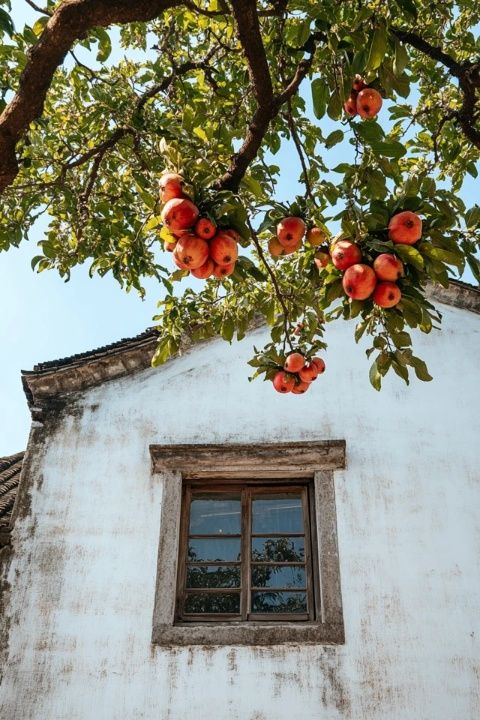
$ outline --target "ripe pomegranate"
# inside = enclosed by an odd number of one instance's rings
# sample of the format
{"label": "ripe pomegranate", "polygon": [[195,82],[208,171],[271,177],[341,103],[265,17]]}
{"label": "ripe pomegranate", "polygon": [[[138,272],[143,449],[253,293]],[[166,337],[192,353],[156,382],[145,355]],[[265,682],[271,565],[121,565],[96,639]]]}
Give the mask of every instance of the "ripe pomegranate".
{"label": "ripe pomegranate", "polygon": [[308,382],[301,381],[294,385],[292,389],[292,393],[295,394],[302,394],[309,390],[310,384],[309,382]]}
{"label": "ripe pomegranate", "polygon": [[382,253],[375,260],[373,264],[373,268],[379,280],[384,281],[395,281],[404,275],[404,268],[403,264],[399,258],[392,254]]}
{"label": "ripe pomegranate", "polygon": [[372,118],[376,116],[380,110],[382,105],[382,98],[379,92],[372,88],[366,87],[360,91],[357,97],[357,113],[363,118]]}
{"label": "ripe pomegranate", "polygon": [[191,269],[191,273],[195,278],[200,279],[206,279],[212,275],[214,271],[215,264],[211,258],[207,258],[206,262],[198,268]]}
{"label": "ripe pomegranate", "polygon": [[242,239],[240,235],[237,231],[232,228],[228,228],[226,229],[222,229],[222,232],[228,235],[232,238],[238,243],[241,244],[241,239]]}
{"label": "ripe pomegranate", "polygon": [[332,261],[336,268],[343,271],[361,260],[362,254],[359,247],[355,244],[348,240],[339,240],[334,247],[331,254]]}
{"label": "ripe pomegranate", "polygon": [[181,175],[174,173],[166,173],[161,176],[159,183],[160,199],[163,204],[174,198],[181,198],[185,197],[183,191],[183,185],[184,181]]}
{"label": "ripe pomegranate", "polygon": [[292,391],[295,384],[295,377],[283,371],[278,371],[273,379],[273,385],[276,391],[283,394],[288,393]]}
{"label": "ripe pomegranate", "polygon": [[297,352],[294,352],[287,356],[284,366],[284,369],[288,372],[295,373],[303,368],[305,364],[305,359],[303,355]]}
{"label": "ripe pomegranate", "polygon": [[208,218],[201,218],[196,222],[194,230],[195,234],[204,239],[208,240],[215,236],[216,231],[216,227],[214,223]]}
{"label": "ripe pomegranate", "polygon": [[165,250],[169,252],[173,252],[176,246],[177,242],[178,241],[167,242],[167,240],[164,244],[164,246]]}
{"label": "ripe pomegranate", "polygon": [[268,243],[268,248],[270,253],[273,257],[277,257],[283,254],[285,250],[283,246],[279,242],[277,238],[273,236]]}
{"label": "ripe pomegranate", "polygon": [[230,235],[220,230],[210,243],[210,256],[217,265],[226,266],[235,263],[238,257],[238,243]]}
{"label": "ripe pomegranate", "polygon": [[410,245],[414,244],[421,238],[422,232],[422,220],[416,213],[409,211],[403,211],[393,216],[390,220],[388,226],[388,236],[394,243]]}
{"label": "ripe pomegranate", "polygon": [[401,298],[401,292],[399,287],[394,282],[380,282],[376,287],[373,296],[373,301],[379,306],[383,308],[391,308],[398,304]]}
{"label": "ripe pomegranate", "polygon": [[177,243],[174,251],[177,258],[189,269],[196,269],[203,265],[207,260],[209,253],[209,248],[206,241],[193,234],[185,234],[180,237]]}
{"label": "ripe pomegranate", "polygon": [[325,370],[325,364],[324,360],[318,357],[314,357],[311,362],[312,365],[315,365],[318,371],[318,375],[322,374]]}
{"label": "ripe pomegranate", "polygon": [[356,74],[352,84],[353,88],[357,93],[367,87],[367,86],[362,77],[358,74]]}
{"label": "ripe pomegranate", "polygon": [[345,271],[342,282],[345,293],[353,299],[363,300],[369,297],[374,290],[377,281],[375,273],[373,269],[367,265],[363,264],[354,264]]}
{"label": "ripe pomegranate", "polygon": [[319,372],[315,364],[311,363],[306,365],[300,370],[298,372],[301,381],[309,383],[315,380],[318,376]]}
{"label": "ripe pomegranate", "polygon": [[184,231],[193,227],[197,219],[199,212],[197,207],[187,198],[171,198],[165,205],[161,214],[161,220],[169,229],[173,234],[177,235]]}
{"label": "ripe pomegranate", "polygon": [[318,251],[317,253],[316,251],[314,258],[314,262],[318,269],[322,269],[328,265],[331,259],[329,254],[327,253],[322,251]]}
{"label": "ripe pomegranate", "polygon": [[175,264],[179,269],[185,270],[189,269],[178,257],[176,254],[175,249],[172,253],[172,257]]}
{"label": "ripe pomegranate", "polygon": [[298,217],[285,217],[277,226],[277,237],[280,243],[284,248],[289,249],[297,244],[304,236],[306,227],[304,221]]}
{"label": "ripe pomegranate", "polygon": [[298,250],[299,250],[303,242],[301,238],[297,243],[288,247],[285,247],[284,250],[283,255],[288,255],[293,254]]}
{"label": "ripe pomegranate", "polygon": [[346,113],[352,117],[356,116],[358,114],[357,107],[357,100],[356,95],[351,94],[348,98],[344,103],[344,109]]}
{"label": "ripe pomegranate", "polygon": [[311,227],[307,232],[306,238],[310,245],[315,247],[319,246],[327,240],[327,237],[324,231],[320,228],[316,227]]}
{"label": "ripe pomegranate", "polygon": [[215,264],[214,266],[213,275],[218,278],[223,278],[229,276],[234,272],[235,268],[235,264],[234,262],[228,265],[221,265]]}

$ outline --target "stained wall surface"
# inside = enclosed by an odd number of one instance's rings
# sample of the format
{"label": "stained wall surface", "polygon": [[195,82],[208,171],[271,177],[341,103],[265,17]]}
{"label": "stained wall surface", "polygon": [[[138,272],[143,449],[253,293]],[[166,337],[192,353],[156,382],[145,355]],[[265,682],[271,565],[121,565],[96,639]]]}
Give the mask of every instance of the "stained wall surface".
{"label": "stained wall surface", "polygon": [[[3,649],[0,718],[7,720],[287,720],[478,720],[480,703],[480,473],[478,467],[480,385],[477,380],[480,333],[480,316],[444,305],[444,330],[416,340],[416,353],[427,360],[435,381],[428,384],[415,381],[408,388],[396,377],[386,379],[380,395],[370,387],[364,351],[352,343],[353,325],[344,323],[328,330],[327,372],[306,396],[278,396],[267,383],[247,381],[251,344],[262,345],[264,330],[231,347],[219,340],[199,347],[160,368],[107,383],[74,397],[65,409],[32,434],[28,478],[13,535],[13,552],[2,594]],[[167,443],[273,442],[304,440],[346,440],[347,469],[335,473],[338,533],[346,641],[342,646],[221,647],[159,648],[150,644],[162,497],[162,477],[152,475],[148,445]]]}

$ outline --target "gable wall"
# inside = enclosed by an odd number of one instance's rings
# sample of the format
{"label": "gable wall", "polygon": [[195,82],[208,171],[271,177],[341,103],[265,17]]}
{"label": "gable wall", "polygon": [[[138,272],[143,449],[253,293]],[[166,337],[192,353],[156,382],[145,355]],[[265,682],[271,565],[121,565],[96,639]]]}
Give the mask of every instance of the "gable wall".
{"label": "gable wall", "polygon": [[[251,343],[261,347],[263,331],[232,347],[216,340],[167,365],[103,385],[77,397],[42,429],[33,430],[27,489],[13,535],[14,554],[9,573],[3,620],[7,643],[0,692],[0,716],[14,720],[181,720],[194,717],[198,720],[332,720],[336,719],[367,720],[475,720],[480,702],[479,678],[480,486],[477,455],[480,395],[476,377],[480,332],[479,316],[444,306],[444,331],[416,339],[416,352],[427,361],[436,381],[405,386],[395,377],[387,379],[380,395],[368,385],[368,362],[352,342],[353,325],[337,324],[328,332],[327,372],[306,396],[279,396],[266,383],[247,381]],[[345,646],[281,646],[269,648],[160,648],[150,645],[163,481],[150,473],[150,443],[278,442],[305,440],[346,439],[347,470],[335,472],[340,561],[346,637]]]}

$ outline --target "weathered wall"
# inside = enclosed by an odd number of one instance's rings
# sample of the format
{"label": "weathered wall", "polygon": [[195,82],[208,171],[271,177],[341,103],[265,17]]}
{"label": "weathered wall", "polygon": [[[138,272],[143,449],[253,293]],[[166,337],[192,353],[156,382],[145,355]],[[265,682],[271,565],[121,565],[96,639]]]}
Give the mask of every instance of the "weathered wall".
{"label": "weathered wall", "polygon": [[[418,353],[426,358],[436,381],[405,388],[397,378],[387,379],[381,395],[369,387],[365,355],[351,343],[352,326],[338,324],[329,331],[328,371],[305,396],[279,396],[266,383],[247,381],[250,340],[231,347],[219,341],[200,347],[161,368],[105,384],[78,397],[43,430],[35,430],[38,449],[30,458],[30,482],[14,532],[14,553],[4,595],[4,625],[9,628],[0,695],[0,717],[10,720],[221,720],[333,720],[338,718],[356,720],[477,720],[479,715],[480,519],[480,486],[478,454],[480,396],[477,378],[480,326],[478,315],[444,306],[444,331],[418,341]],[[159,649],[150,643],[163,482],[150,474],[149,443],[196,442],[249,442],[345,438],[347,445],[347,470],[336,473],[338,528],[347,644],[337,647],[203,648]]]}

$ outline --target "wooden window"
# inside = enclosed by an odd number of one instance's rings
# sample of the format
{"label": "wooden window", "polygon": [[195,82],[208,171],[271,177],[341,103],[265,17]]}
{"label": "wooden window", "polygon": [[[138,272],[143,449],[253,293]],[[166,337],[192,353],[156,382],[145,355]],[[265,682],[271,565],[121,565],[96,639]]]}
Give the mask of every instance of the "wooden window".
{"label": "wooden window", "polygon": [[315,620],[318,614],[318,597],[312,538],[316,536],[314,528],[314,496],[312,483],[304,480],[250,480],[220,483],[216,481],[185,481],[183,488],[176,617],[179,622],[234,622],[245,621],[270,622],[275,621],[302,622]]}

